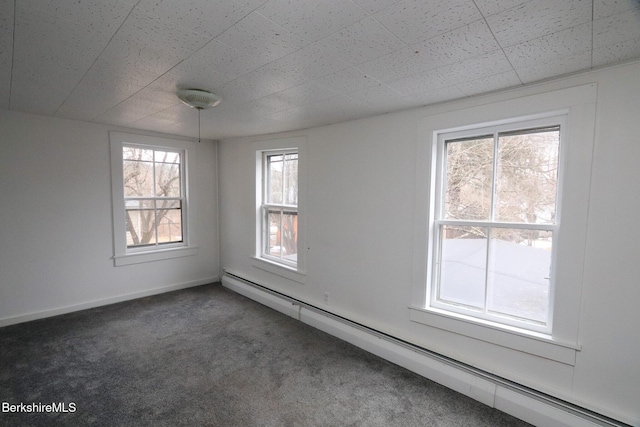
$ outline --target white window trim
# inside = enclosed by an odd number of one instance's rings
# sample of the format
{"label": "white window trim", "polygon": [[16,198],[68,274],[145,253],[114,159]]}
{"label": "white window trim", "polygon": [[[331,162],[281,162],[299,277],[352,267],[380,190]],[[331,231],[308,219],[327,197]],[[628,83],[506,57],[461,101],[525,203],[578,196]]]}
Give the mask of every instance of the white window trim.
{"label": "white window trim", "polygon": [[[190,232],[192,217],[189,207],[189,184],[190,180],[189,151],[194,149],[194,143],[187,141],[170,139],[145,135],[116,132],[109,132],[110,141],[113,229],[114,254],[113,258],[115,267],[195,255],[198,251]],[[126,224],[123,181],[123,167],[122,148],[127,145],[137,145],[177,150],[181,150],[184,154],[183,165],[184,190],[183,217],[183,241],[178,243],[159,246],[128,248],[126,240]]]}
{"label": "white window trim", "polygon": [[[288,205],[284,203],[270,203],[266,202],[268,195],[266,183],[268,179],[268,173],[265,167],[268,156],[274,155],[281,155],[298,154],[298,149],[297,148],[288,149],[268,150],[262,151],[262,201],[261,206],[262,232],[266,234],[266,222],[267,222],[265,209],[268,210],[272,208],[279,210],[292,212],[294,209],[298,217],[298,206]],[[266,246],[265,237],[263,234],[260,254],[260,258],[276,264],[281,264],[294,270],[297,270],[297,252],[296,255],[296,261],[289,261],[285,259],[276,257],[266,253]]]}
{"label": "white window trim", "polygon": [[[425,117],[420,130],[425,137],[418,146],[416,208],[414,230],[413,284],[410,311],[412,321],[428,326],[571,365],[575,364],[575,352],[579,350],[578,331],[588,212],[597,91],[596,83],[581,86],[506,100]],[[432,257],[429,242],[433,232],[435,197],[437,149],[438,134],[563,115],[567,115],[560,157],[564,174],[559,190],[561,199],[559,207],[564,219],[557,241],[557,261],[555,266],[556,288],[551,301],[553,328],[552,333],[540,333],[470,317],[431,307],[429,303]]]}
{"label": "white window trim", "polygon": [[[498,317],[471,314],[471,310],[456,307],[452,304],[438,301],[436,297],[437,286],[436,284],[437,276],[433,257],[438,257],[440,234],[437,225],[451,223],[474,223],[482,226],[491,227],[508,224],[507,222],[495,220],[478,221],[448,220],[438,217],[443,207],[444,184],[442,180],[443,176],[445,140],[451,140],[476,136],[529,129],[542,128],[560,125],[559,159],[557,185],[557,204],[555,214],[555,222],[551,224],[528,224],[524,223],[510,224],[511,227],[520,228],[548,230],[553,232],[555,243],[558,239],[559,230],[562,219],[561,210],[565,148],[564,142],[568,111],[564,110],[555,115],[549,114],[548,117],[525,118],[519,121],[515,120],[507,123],[482,125],[472,129],[452,130],[445,132],[436,132],[434,139],[436,146],[436,157],[433,162],[436,174],[433,190],[436,196],[433,216],[430,220],[430,229],[434,231],[429,241],[429,252],[432,256],[428,267],[427,293],[429,297],[429,308],[444,314],[458,314],[465,318],[475,319],[487,324],[496,324],[500,326],[511,326],[520,329],[548,334],[552,331],[553,317],[553,300],[555,281],[551,279],[549,293],[549,304],[550,308],[546,326],[541,326],[506,317],[498,321]],[[555,277],[555,270],[557,251],[554,244],[551,263],[552,269],[550,273],[551,277]]]}
{"label": "white window trim", "polygon": [[[294,137],[271,140],[257,141],[252,145],[255,152],[256,171],[255,176],[255,248],[251,260],[254,267],[302,284],[306,278],[306,217],[304,213],[305,202],[306,174],[306,139],[302,137]],[[296,265],[281,263],[274,259],[262,256],[262,221],[263,181],[264,177],[263,164],[264,154],[271,151],[279,152],[294,150],[298,153],[298,203],[297,207],[298,217],[298,252]]]}

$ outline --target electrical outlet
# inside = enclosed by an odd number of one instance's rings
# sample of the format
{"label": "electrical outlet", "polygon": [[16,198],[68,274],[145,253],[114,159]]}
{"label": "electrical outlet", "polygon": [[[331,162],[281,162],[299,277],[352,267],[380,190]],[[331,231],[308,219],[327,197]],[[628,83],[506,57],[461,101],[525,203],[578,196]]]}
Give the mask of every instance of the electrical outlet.
{"label": "electrical outlet", "polygon": [[329,305],[329,293],[324,293],[324,303],[327,305]]}

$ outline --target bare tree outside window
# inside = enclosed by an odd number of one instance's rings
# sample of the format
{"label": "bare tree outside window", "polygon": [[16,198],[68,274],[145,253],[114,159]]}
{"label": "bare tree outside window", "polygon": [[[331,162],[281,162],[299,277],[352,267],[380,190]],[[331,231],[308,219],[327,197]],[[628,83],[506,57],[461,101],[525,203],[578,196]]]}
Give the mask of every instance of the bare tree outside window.
{"label": "bare tree outside window", "polygon": [[297,261],[298,235],[298,152],[279,152],[265,154],[264,165],[265,170],[264,181],[264,200],[263,204],[265,235],[263,246],[264,254],[280,261],[294,265]]}
{"label": "bare tree outside window", "polygon": [[436,222],[440,238],[439,249],[437,299],[457,307],[491,316],[508,317],[542,325],[546,324],[549,308],[551,256],[556,218],[560,132],[559,126],[545,128],[527,129],[444,141],[444,161],[441,211]]}
{"label": "bare tree outside window", "polygon": [[123,175],[126,219],[127,247],[183,242],[182,222],[182,152],[132,146],[123,146]]}

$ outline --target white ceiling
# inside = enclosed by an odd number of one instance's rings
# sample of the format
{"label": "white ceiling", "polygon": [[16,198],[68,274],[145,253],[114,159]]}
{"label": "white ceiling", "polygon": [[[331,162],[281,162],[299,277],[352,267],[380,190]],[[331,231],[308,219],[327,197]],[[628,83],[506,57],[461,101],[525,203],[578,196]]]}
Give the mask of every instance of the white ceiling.
{"label": "white ceiling", "polygon": [[332,123],[484,93],[640,57],[640,0],[153,0],[0,0],[0,108],[191,136],[197,135],[198,112],[180,103],[174,94],[177,88],[205,88],[224,98],[218,107],[202,112],[202,137],[214,138],[271,133]]}

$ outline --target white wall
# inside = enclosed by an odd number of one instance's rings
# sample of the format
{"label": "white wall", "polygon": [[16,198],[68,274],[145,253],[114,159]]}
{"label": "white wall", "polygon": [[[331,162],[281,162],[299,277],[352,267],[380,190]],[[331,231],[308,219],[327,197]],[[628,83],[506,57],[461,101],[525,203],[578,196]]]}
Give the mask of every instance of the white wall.
{"label": "white wall", "polygon": [[[637,214],[640,210],[640,176],[638,164],[640,157],[640,83],[640,63],[633,63],[525,88],[438,106],[284,134],[221,141],[219,149],[221,268],[296,298],[425,347],[430,348],[478,367],[628,423],[640,425],[640,334],[638,330],[640,323],[640,256]],[[410,321],[414,245],[414,217],[416,194],[416,156],[428,135],[419,135],[421,123],[427,116],[588,83],[598,83],[595,141],[591,183],[586,176],[584,185],[591,186],[586,246],[574,249],[585,252],[585,266],[580,300],[579,345],[575,365],[560,363]],[[253,267],[250,259],[254,249],[255,229],[255,154],[252,150],[254,141],[304,135],[307,140],[307,277],[303,285]],[[330,293],[330,305],[324,305],[324,292]]]}
{"label": "white wall", "polygon": [[219,277],[218,259],[216,145],[212,142],[202,142],[193,156],[196,180],[191,183],[193,230],[198,236],[199,252],[194,256],[114,268],[109,143],[109,126],[0,110],[0,325],[13,323],[197,284],[209,283]]}

